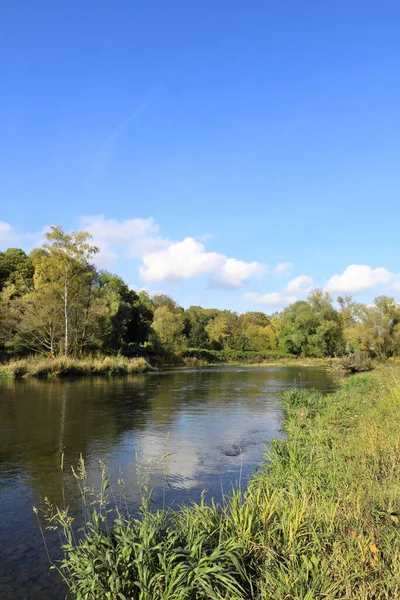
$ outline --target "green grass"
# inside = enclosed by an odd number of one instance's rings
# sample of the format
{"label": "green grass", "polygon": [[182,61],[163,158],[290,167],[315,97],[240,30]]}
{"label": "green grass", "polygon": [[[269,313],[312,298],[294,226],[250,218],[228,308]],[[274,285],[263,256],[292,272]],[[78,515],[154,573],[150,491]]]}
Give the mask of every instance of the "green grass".
{"label": "green grass", "polygon": [[314,367],[329,368],[338,361],[334,358],[276,358],[278,359],[262,360],[260,362],[250,363],[237,363],[243,366],[261,366],[259,367],[282,366],[309,367],[311,368]]}
{"label": "green grass", "polygon": [[106,357],[94,358],[88,357],[80,359],[66,357],[48,358],[34,357],[10,362],[0,367],[0,375],[16,378],[16,379],[29,376],[40,378],[57,377],[95,376],[110,375],[123,375],[146,372],[152,369],[151,365],[143,358],[133,358],[129,359],[121,356],[113,357]]}
{"label": "green grass", "polygon": [[[286,366],[323,368],[331,370],[335,372],[342,371],[336,367],[338,363],[339,359],[333,358],[292,358],[275,357],[265,358],[262,354],[252,353],[253,356],[246,358],[242,352],[242,358],[233,358],[226,355],[222,357],[222,351],[219,358],[205,358],[199,353],[200,358],[195,356],[183,356],[178,360],[178,364],[190,367],[215,366],[228,365],[237,365],[243,367],[286,367]],[[213,354],[218,354],[215,350]]]}
{"label": "green grass", "polygon": [[83,461],[77,476],[87,517],[84,533],[79,541],[74,538],[67,510],[48,507],[47,519],[51,526],[58,527],[63,540],[64,560],[57,567],[69,586],[71,597],[76,599],[199,600],[292,600],[337,599],[371,600],[400,598],[400,377],[396,368],[387,368],[346,378],[336,393],[325,395],[294,388],[282,393],[287,416],[285,423],[286,439],[272,443],[265,460],[253,477],[245,493],[235,490],[220,504],[201,502],[174,512],[166,510],[150,511],[146,485],[140,514],[132,518],[117,507],[115,520],[110,523],[108,513],[116,495],[111,489],[104,469],[102,489],[96,498],[88,492]]}

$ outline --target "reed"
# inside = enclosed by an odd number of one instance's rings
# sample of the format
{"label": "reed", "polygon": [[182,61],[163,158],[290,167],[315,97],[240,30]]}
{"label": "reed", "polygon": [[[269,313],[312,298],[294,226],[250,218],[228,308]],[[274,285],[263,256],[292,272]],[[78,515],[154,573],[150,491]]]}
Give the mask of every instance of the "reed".
{"label": "reed", "polygon": [[96,358],[88,357],[80,359],[68,357],[42,358],[36,357],[9,362],[1,367],[0,372],[3,376],[7,376],[15,378],[20,378],[30,376],[39,378],[58,377],[96,376],[115,375],[125,375],[137,373],[141,373],[154,369],[143,357],[129,359],[121,356],[111,357],[105,356]]}

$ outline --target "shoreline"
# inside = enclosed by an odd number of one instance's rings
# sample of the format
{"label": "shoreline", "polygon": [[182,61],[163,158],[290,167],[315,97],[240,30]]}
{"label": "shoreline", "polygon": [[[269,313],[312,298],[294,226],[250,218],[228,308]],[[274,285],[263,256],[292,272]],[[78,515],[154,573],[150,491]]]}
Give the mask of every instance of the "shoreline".
{"label": "shoreline", "polygon": [[339,358],[286,358],[268,359],[257,362],[253,360],[209,362],[196,359],[187,359],[183,358],[181,362],[160,363],[152,364],[143,357],[129,358],[118,356],[105,356],[97,358],[88,357],[81,359],[60,356],[56,358],[42,358],[38,357],[21,359],[0,364],[0,378],[22,379],[31,377],[44,379],[49,378],[73,378],[103,376],[109,376],[116,377],[174,369],[188,369],[229,366],[237,366],[249,368],[282,367],[317,368],[329,370],[338,375],[349,374],[338,368]]}
{"label": "shoreline", "polygon": [[320,368],[330,368],[336,359],[288,359],[288,358],[265,360],[261,362],[232,361],[210,362],[194,360],[187,361],[183,360],[182,363],[168,363],[155,366],[143,358],[128,358],[116,356],[106,356],[99,358],[90,358],[76,359],[67,357],[49,358],[42,358],[36,357],[11,361],[0,366],[0,378],[22,379],[31,377],[44,379],[49,378],[73,378],[103,376],[123,376],[166,370],[175,368],[182,369],[229,366],[254,367],[260,368],[267,367],[281,367]]}

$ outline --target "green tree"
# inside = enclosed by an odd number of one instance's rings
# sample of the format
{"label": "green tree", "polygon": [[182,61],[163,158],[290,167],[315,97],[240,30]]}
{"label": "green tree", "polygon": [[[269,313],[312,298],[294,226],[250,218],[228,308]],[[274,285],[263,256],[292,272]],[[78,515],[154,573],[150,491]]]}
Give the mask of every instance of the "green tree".
{"label": "green tree", "polygon": [[140,297],[135,291],[130,289],[120,277],[104,271],[99,275],[99,286],[102,297],[106,300],[108,309],[107,314],[104,319],[103,330],[104,349],[109,352],[120,352],[125,355],[132,355],[140,352],[140,345],[148,341],[151,330],[151,323],[153,315],[152,308],[141,301]]}
{"label": "green tree", "polygon": [[198,320],[191,324],[190,331],[188,337],[188,343],[189,347],[193,348],[208,349],[210,341],[208,333],[206,330],[207,319],[202,318]]}
{"label": "green tree", "polygon": [[279,333],[281,346],[284,350],[297,356],[310,356],[319,357],[332,356],[343,350],[343,328],[341,319],[339,314],[332,305],[332,299],[329,294],[320,290],[314,290],[305,301],[298,301],[289,306],[282,312]]}
{"label": "green tree", "polygon": [[19,297],[27,293],[33,289],[33,283],[34,267],[31,260],[22,249],[15,248],[9,248],[4,252],[0,252],[0,293],[4,288],[8,288],[8,296],[10,299],[14,297]]}
{"label": "green tree", "polygon": [[209,337],[210,341],[210,345],[212,349],[217,350],[221,350],[224,346],[226,339],[228,335],[228,328],[226,316],[222,311],[217,316],[209,321],[205,329]]}
{"label": "green tree", "polygon": [[140,303],[144,306],[147,311],[147,314],[152,316],[154,312],[155,308],[155,306],[153,302],[151,297],[147,291],[143,290],[141,290],[138,294],[139,299]]}
{"label": "green tree", "polygon": [[380,296],[375,299],[373,306],[363,306],[362,326],[360,330],[360,336],[362,341],[363,347],[373,355],[380,359],[384,359],[393,355],[400,351],[400,307],[393,298],[385,296]]}
{"label": "green tree", "polygon": [[356,350],[362,350],[362,317],[364,313],[364,306],[361,304],[353,300],[352,297],[348,295],[344,297],[340,296],[336,299],[339,305],[339,311],[342,322],[343,334],[346,352],[346,353],[350,353]]}
{"label": "green tree", "polygon": [[164,294],[156,294],[154,295],[153,295],[151,300],[153,305],[155,308],[166,307],[170,310],[173,311],[178,307],[177,303],[170,297],[168,295]]}
{"label": "green tree", "polygon": [[185,322],[184,333],[187,338],[189,347],[193,348],[208,349],[210,345],[210,341],[208,333],[206,330],[207,325],[213,316],[210,311],[199,306],[191,306],[184,312]]}
{"label": "green tree", "polygon": [[163,348],[167,353],[174,354],[178,354],[184,349],[184,339],[183,335],[184,319],[183,313],[178,311],[172,311],[168,306],[164,305],[155,309],[152,327],[158,338]]}
{"label": "green tree", "polygon": [[239,316],[243,334],[248,338],[248,349],[254,351],[259,351],[276,350],[278,343],[277,335],[270,318],[264,313],[256,311],[252,311]]}

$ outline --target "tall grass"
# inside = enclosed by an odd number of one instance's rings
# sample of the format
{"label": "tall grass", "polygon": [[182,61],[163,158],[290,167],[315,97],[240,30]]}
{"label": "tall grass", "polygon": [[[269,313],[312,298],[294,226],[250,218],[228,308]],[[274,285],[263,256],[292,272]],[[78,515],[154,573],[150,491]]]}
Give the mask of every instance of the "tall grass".
{"label": "tall grass", "polygon": [[[94,502],[85,500],[85,529],[81,539],[75,539],[68,510],[49,507],[47,523],[58,528],[63,540],[64,560],[57,566],[69,587],[72,599],[196,600],[200,599],[231,600],[288,600],[337,599],[371,600],[400,598],[400,380],[395,369],[381,369],[374,373],[356,375],[343,381],[339,390],[329,395],[295,389],[284,392],[286,439],[274,442],[243,495],[239,489],[228,495],[221,504],[201,502],[177,511],[151,511],[146,492],[139,516],[131,516],[109,499],[115,497],[104,470],[102,488]],[[81,465],[79,479],[83,497],[87,494],[84,469]]]}
{"label": "tall grass", "polygon": [[152,369],[151,365],[142,357],[129,359],[121,356],[111,357],[106,356],[98,358],[87,357],[80,359],[68,357],[44,358],[36,357],[14,361],[2,366],[0,371],[3,375],[18,378],[29,376],[40,378],[55,377],[67,377],[91,375],[101,376],[102,375],[123,375],[146,372]]}

